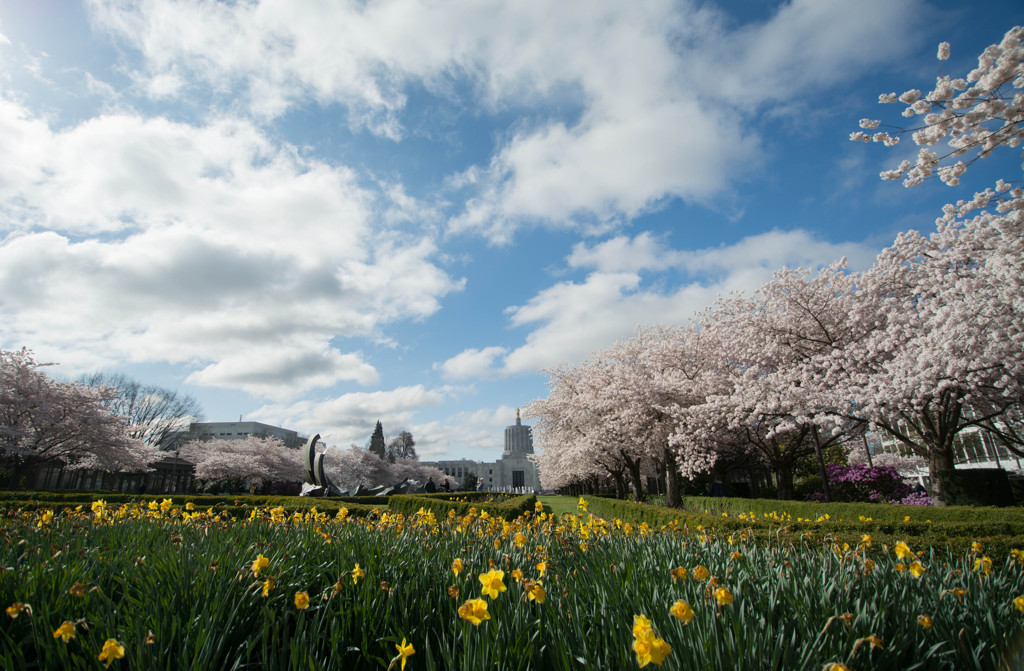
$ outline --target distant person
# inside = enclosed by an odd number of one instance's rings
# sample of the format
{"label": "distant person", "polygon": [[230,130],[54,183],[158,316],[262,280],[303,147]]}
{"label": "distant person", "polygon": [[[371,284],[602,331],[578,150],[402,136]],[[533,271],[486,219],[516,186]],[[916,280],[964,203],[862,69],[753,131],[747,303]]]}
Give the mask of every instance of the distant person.
{"label": "distant person", "polygon": [[482,489],[484,483],[484,479],[482,477],[477,479],[476,490],[479,491]]}
{"label": "distant person", "polygon": [[451,486],[450,482],[448,478],[445,478],[443,483],[443,487],[446,493],[451,491]]}
{"label": "distant person", "polygon": [[432,479],[431,476],[425,486],[425,492],[429,494],[432,493],[436,493],[437,489],[436,485]]}

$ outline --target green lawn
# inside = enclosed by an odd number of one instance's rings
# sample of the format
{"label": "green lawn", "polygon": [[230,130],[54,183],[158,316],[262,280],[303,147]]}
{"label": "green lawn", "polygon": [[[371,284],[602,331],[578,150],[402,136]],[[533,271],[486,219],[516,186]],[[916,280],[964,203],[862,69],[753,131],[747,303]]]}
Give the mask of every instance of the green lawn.
{"label": "green lawn", "polygon": [[538,496],[537,498],[544,506],[546,512],[552,515],[559,516],[564,513],[569,512],[573,513],[577,512],[578,497],[568,496],[558,496],[551,495],[547,496]]}

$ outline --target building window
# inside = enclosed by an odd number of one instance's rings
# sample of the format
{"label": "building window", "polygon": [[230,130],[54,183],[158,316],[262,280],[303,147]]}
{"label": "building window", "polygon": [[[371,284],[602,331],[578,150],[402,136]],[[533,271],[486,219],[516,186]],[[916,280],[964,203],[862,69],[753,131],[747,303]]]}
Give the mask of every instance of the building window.
{"label": "building window", "polygon": [[512,471],[512,487],[521,487],[525,486],[525,471]]}

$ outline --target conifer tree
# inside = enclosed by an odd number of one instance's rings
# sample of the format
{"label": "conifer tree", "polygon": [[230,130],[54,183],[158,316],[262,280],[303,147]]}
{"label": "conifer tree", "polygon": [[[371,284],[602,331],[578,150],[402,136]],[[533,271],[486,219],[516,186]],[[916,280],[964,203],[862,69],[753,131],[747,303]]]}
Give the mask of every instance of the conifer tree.
{"label": "conifer tree", "polygon": [[382,425],[379,419],[370,440],[368,450],[383,460],[386,458],[386,445]]}

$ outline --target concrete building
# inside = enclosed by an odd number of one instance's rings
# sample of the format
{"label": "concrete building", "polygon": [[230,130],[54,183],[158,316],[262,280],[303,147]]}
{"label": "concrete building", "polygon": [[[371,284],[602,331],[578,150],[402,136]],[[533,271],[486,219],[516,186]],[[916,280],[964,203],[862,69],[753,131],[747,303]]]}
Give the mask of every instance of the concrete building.
{"label": "concrete building", "polygon": [[540,487],[539,475],[535,464],[529,458],[534,452],[531,426],[522,424],[520,415],[517,409],[516,424],[506,427],[504,434],[504,450],[501,458],[494,462],[479,462],[467,459],[424,462],[424,465],[436,467],[454,480],[457,486],[465,486],[465,477],[471,474],[483,479],[481,489],[488,491],[517,492],[528,492],[539,491]]}
{"label": "concrete building", "polygon": [[239,422],[207,422],[191,424],[188,434],[188,440],[201,439],[212,439],[239,440],[251,435],[258,436],[275,437],[281,439],[287,447],[300,448],[306,439],[294,431],[258,422]]}

